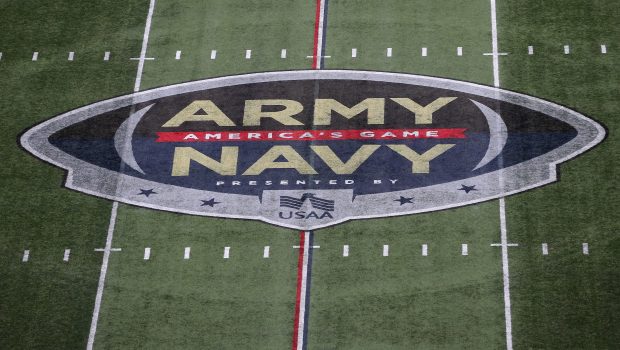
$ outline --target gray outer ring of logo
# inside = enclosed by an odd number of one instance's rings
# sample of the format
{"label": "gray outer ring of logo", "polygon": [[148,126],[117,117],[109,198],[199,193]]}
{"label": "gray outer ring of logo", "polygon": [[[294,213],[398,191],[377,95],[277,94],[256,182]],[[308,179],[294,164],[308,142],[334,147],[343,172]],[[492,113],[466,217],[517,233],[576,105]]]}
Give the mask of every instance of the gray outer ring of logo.
{"label": "gray outer ring of logo", "polygon": [[[101,101],[63,114],[37,125],[22,135],[21,143],[24,148],[39,158],[67,170],[66,187],[99,197],[148,208],[195,215],[230,218],[259,220],[284,227],[303,230],[316,229],[333,225],[350,220],[397,216],[434,211],[463,206],[511,195],[557,181],[556,165],[577,156],[598,144],[604,139],[605,131],[601,125],[579,113],[554,103],[526,95],[477,84],[440,78],[397,73],[341,70],[301,70],[291,71],[256,73],[208,79],[163,87]],[[164,97],[202,90],[252,83],[299,80],[361,80],[414,85],[452,90],[504,101],[536,111],[568,123],[578,131],[577,137],[560,147],[533,159],[489,173],[457,181],[408,190],[353,196],[352,190],[311,190],[320,197],[336,199],[336,209],[333,219],[310,222],[306,220],[283,220],[277,217],[279,195],[299,196],[304,190],[264,191],[262,200],[256,196],[232,194],[198,190],[163,184],[126,175],[90,164],[61,151],[48,142],[48,137],[65,127],[112,110]],[[463,181],[478,184],[478,190],[467,194],[457,190]],[[146,197],[137,195],[137,188],[155,188],[159,195]],[[214,198],[221,203],[214,207],[200,207],[197,203],[206,198]],[[393,200],[401,196],[414,197],[414,204],[402,206]],[[490,183],[498,186],[487,187]]]}

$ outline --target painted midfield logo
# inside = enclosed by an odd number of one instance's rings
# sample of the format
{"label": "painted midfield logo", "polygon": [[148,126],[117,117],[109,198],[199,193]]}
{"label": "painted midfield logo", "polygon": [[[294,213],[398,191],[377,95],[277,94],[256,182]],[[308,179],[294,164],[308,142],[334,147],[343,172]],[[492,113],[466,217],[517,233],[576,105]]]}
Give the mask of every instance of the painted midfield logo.
{"label": "painted midfield logo", "polygon": [[106,100],[65,113],[30,129],[20,138],[24,148],[36,156],[68,171],[66,186],[96,196],[144,207],[203,216],[255,219],[290,228],[309,230],[328,226],[354,219],[384,217],[427,212],[482,202],[532,189],[556,181],[556,166],[595,146],[603,140],[605,132],[602,126],[577,112],[541,99],[496,88],[452,80],[394,73],[328,70],[259,73],[217,78],[164,87]]}

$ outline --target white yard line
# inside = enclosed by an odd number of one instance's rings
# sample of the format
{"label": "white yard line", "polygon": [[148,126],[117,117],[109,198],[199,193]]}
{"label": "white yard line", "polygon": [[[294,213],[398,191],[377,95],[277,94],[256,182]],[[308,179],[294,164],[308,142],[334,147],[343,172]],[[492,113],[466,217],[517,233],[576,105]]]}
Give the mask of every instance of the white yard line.
{"label": "white yard line", "polygon": [[101,268],[97,291],[95,300],[95,304],[92,316],[91,325],[87,345],[87,350],[92,350],[94,344],[98,320],[103,293],[108,264],[112,246],[112,242],[118,209],[118,202],[113,202],[109,223],[106,241]]}
{"label": "white yard line", "polygon": [[498,54],[499,56],[498,40],[497,23],[496,4],[496,0],[490,0],[491,14],[492,43],[493,70],[494,84],[495,88],[500,86],[499,71],[499,59]]}
{"label": "white yard line", "polygon": [[151,27],[152,18],[154,10],[156,0],[150,0],[149,9],[145,25],[145,30],[144,32],[142,45],[136,78],[134,88],[134,92],[138,92],[140,89],[145,60],[146,60],[146,55]]}
{"label": "white yard line", "polygon": [[299,322],[297,326],[297,350],[301,350],[305,349],[304,342],[305,344],[304,333],[305,324],[306,304],[307,291],[308,271],[309,255],[311,247],[310,246],[310,231],[303,231],[304,238],[304,242],[302,264],[302,277],[300,294],[299,301]]}
{"label": "white yard line", "polygon": [[[504,300],[505,322],[506,344],[507,350],[513,350],[512,337],[512,321],[511,310],[510,287],[509,265],[508,252],[509,245],[508,244],[506,219],[505,208],[505,198],[500,198],[500,216],[501,238],[502,261]],[[493,2],[496,0],[490,0]]]}
{"label": "white yard line", "polygon": [[[112,243],[118,210],[118,202],[114,201],[112,206],[103,258],[97,290],[89,335],[87,343],[87,350],[92,350],[94,345],[95,338],[105,282],[110,254],[112,250]],[[150,32],[152,19],[156,0],[150,0],[148,12],[146,20],[140,57],[134,85],[134,93],[140,90],[144,65]]]}
{"label": "white yard line", "polygon": [[[504,302],[505,324],[506,350],[513,350],[512,329],[512,319],[510,291],[510,284],[509,265],[508,250],[509,246],[507,234],[506,215],[506,209],[505,198],[501,197],[499,202],[501,242],[502,258],[503,282]],[[497,29],[497,19],[496,0],[490,0],[491,22],[492,40],[493,78],[495,87],[500,88],[499,63],[498,32]],[[503,178],[500,173],[500,185],[503,185]]]}
{"label": "white yard line", "polygon": [[317,62],[316,69],[322,69],[323,47],[323,43],[324,27],[323,29],[325,18],[325,1],[321,0],[319,4],[319,20],[317,38],[317,51],[316,49]]}

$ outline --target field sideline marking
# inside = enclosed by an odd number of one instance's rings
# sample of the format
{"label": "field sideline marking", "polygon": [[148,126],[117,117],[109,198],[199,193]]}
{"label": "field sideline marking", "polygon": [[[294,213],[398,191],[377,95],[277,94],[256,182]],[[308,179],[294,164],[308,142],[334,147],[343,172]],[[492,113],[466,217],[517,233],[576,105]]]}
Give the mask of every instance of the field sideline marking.
{"label": "field sideline marking", "polygon": [[[97,290],[87,345],[86,350],[92,350],[94,344],[100,310],[104,287],[112,244],[118,209],[118,202],[114,201],[112,206],[107,235],[106,242]],[[152,19],[156,0],[150,0],[148,12],[146,20],[140,57],[134,87],[134,92],[138,92],[140,89],[142,76],[146,54]]]}

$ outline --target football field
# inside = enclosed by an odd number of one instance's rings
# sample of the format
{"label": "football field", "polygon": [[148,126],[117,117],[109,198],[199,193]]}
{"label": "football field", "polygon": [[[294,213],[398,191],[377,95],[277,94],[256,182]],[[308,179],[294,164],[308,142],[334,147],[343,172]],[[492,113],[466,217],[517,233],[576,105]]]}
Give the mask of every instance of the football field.
{"label": "football field", "polygon": [[[0,1],[0,150],[3,160],[0,170],[0,349],[551,349],[618,349],[620,342],[620,194],[619,181],[620,81],[620,3],[607,0],[435,0],[239,0],[9,1]],[[605,127],[603,142],[558,166],[557,181],[510,195],[408,215],[348,220],[316,229],[299,229],[258,220],[193,215],[154,208],[67,188],[68,172],[26,148],[22,137],[29,129],[63,113],[104,100],[185,82],[250,73],[305,70],[395,72],[478,84],[540,98],[581,113]],[[132,194],[141,201],[164,195],[157,186]],[[218,196],[200,198],[206,211],[222,205]],[[395,196],[398,208],[418,199]],[[485,191],[483,184],[458,190]]]}

